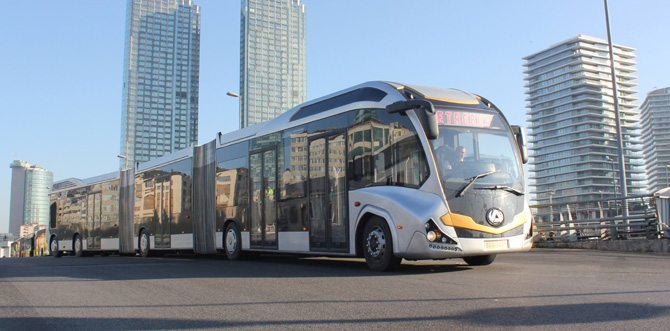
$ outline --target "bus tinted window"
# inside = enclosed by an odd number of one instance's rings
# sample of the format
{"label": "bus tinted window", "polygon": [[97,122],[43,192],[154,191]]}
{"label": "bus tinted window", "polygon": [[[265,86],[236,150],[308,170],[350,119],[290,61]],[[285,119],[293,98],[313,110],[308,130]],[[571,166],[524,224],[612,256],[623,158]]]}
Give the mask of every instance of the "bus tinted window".
{"label": "bus tinted window", "polygon": [[353,125],[349,128],[349,161],[351,165],[350,190],[371,185],[392,185],[414,187],[419,187],[428,177],[428,165],[416,131],[409,118],[398,113],[390,114],[383,109],[357,111]]}
{"label": "bus tinted window", "polygon": [[55,202],[53,202],[50,207],[50,228],[56,228],[57,210],[57,203]]}
{"label": "bus tinted window", "polygon": [[294,198],[301,198],[306,196],[307,158],[307,148],[308,134],[304,126],[299,126],[287,130],[283,132],[280,148],[279,170],[282,171],[279,184],[280,190],[280,200],[284,200]]}
{"label": "bus tinted window", "polygon": [[246,222],[245,211],[249,203],[248,192],[249,181],[248,177],[249,167],[249,144],[247,140],[233,145],[222,148],[217,151],[216,180],[216,186],[215,190],[216,200],[216,214],[218,228],[222,228],[224,221],[228,219],[237,219],[242,225]]}
{"label": "bus tinted window", "polygon": [[348,158],[350,175],[349,188],[356,189],[368,186],[372,184],[373,174],[372,151],[372,125],[376,122],[377,114],[375,109],[363,109],[355,111],[353,125],[348,128],[348,148],[349,154]]}
{"label": "bus tinted window", "polygon": [[302,108],[290,119],[293,121],[320,113],[355,102],[368,101],[372,101],[377,102],[382,100],[388,93],[375,88],[362,88],[316,103]]}

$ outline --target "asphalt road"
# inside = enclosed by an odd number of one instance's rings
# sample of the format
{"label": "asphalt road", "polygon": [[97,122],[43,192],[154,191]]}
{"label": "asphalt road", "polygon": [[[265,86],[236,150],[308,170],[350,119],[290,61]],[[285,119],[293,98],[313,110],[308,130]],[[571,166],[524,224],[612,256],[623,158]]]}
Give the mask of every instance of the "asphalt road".
{"label": "asphalt road", "polygon": [[398,271],[384,273],[369,271],[362,260],[278,257],[262,257],[254,260],[233,262],[220,257],[172,256],[157,258],[121,257],[53,258],[49,257],[0,259],[0,330],[96,330],[279,329],[283,330],[346,329],[384,330],[511,329],[670,330],[670,255],[661,255],[569,250],[535,249],[529,253],[500,255],[492,265],[484,267],[469,267],[460,260],[404,262]]}

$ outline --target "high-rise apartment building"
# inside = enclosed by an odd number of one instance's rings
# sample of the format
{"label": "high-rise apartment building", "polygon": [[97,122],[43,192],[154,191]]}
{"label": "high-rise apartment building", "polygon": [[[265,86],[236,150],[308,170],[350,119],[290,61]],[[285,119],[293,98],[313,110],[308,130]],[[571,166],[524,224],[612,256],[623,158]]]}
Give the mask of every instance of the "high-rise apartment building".
{"label": "high-rise apartment building", "polygon": [[663,188],[670,187],[670,86],[652,91],[647,96],[640,108],[641,112],[642,140],[644,148],[644,154],[649,190],[650,194]]}
{"label": "high-rise apartment building", "polygon": [[200,55],[200,7],[189,0],[128,0],[127,8],[123,87],[123,109],[120,154],[126,157],[120,163],[120,167],[131,167],[134,162],[144,162],[171,152],[185,148],[197,142],[198,132],[199,67]]}
{"label": "high-rise apartment building", "polygon": [[[526,88],[530,159],[529,166],[529,186],[531,193],[531,204],[541,204],[571,202],[610,197],[620,194],[618,150],[609,50],[607,41],[589,36],[579,35],[524,58]],[[641,194],[644,189],[644,174],[639,131],[639,115],[635,103],[635,75],[634,48],[614,44],[614,57],[626,169],[628,194]]]}
{"label": "high-rise apartment building", "polygon": [[242,0],[241,28],[240,113],[240,128],[271,120],[287,110],[305,101],[306,96],[305,25],[305,8],[301,0]]}
{"label": "high-rise apartment building", "polygon": [[49,200],[48,193],[53,182],[53,173],[39,166],[30,164],[24,161],[16,160],[9,165],[12,170],[12,178],[10,202],[10,209],[9,232],[18,237],[21,225],[36,223],[42,225],[47,225],[49,218]]}

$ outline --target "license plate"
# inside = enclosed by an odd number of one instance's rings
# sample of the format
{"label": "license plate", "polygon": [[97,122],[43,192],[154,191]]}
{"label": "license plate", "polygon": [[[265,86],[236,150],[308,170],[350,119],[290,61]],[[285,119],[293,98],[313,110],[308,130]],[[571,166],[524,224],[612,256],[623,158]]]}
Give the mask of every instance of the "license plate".
{"label": "license plate", "polygon": [[493,241],[485,241],[484,244],[484,249],[487,250],[507,249],[508,247],[508,240],[497,240]]}

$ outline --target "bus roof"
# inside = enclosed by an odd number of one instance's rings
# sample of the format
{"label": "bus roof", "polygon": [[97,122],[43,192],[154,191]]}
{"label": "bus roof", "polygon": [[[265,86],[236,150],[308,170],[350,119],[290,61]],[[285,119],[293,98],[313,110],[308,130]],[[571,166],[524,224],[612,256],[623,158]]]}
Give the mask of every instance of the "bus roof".
{"label": "bus roof", "polygon": [[[291,127],[300,125],[356,108],[382,108],[394,102],[408,100],[410,93],[412,97],[464,105],[477,105],[481,104],[481,97],[456,89],[378,81],[371,81],[348,88],[304,103],[290,109],[272,120],[228,133],[224,134],[218,133],[217,147],[282,130]],[[310,115],[300,115],[300,112],[310,108]],[[346,98],[346,96],[362,91],[356,94],[358,98]],[[378,93],[365,93],[373,90],[381,91]]]}
{"label": "bus roof", "polygon": [[70,178],[59,181],[53,183],[50,193],[69,190],[75,188],[82,187],[119,178],[119,171],[115,171],[107,174],[97,176],[84,179]]}

